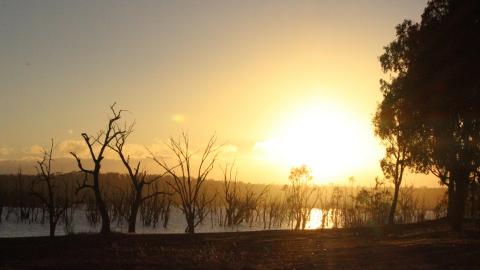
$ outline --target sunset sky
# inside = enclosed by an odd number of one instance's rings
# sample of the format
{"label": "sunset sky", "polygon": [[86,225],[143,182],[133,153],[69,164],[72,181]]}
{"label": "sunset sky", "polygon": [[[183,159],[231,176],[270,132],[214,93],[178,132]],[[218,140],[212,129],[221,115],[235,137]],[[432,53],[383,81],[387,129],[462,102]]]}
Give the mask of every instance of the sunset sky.
{"label": "sunset sky", "polygon": [[[70,150],[82,151],[80,132],[94,133],[105,126],[108,115],[108,106],[116,101],[119,108],[129,109],[125,120],[136,121],[135,133],[130,139],[130,150],[133,157],[143,159],[148,157],[145,146],[162,155],[162,141],[187,130],[194,145],[202,145],[215,131],[220,142],[225,144],[220,164],[235,159],[242,181],[280,183],[287,180],[290,167],[304,163],[311,167],[315,178],[319,183],[344,182],[352,175],[362,184],[373,184],[373,177],[382,175],[378,165],[384,151],[373,134],[371,122],[377,104],[381,99],[378,80],[383,76],[378,59],[383,47],[394,39],[394,26],[406,18],[418,21],[427,0],[353,1],[0,1],[0,173],[10,172],[13,160],[20,165],[38,157],[39,150],[55,138],[58,157],[67,157]],[[436,180],[408,174],[407,183],[436,186]],[[211,177],[218,177],[220,170],[216,169]]]}

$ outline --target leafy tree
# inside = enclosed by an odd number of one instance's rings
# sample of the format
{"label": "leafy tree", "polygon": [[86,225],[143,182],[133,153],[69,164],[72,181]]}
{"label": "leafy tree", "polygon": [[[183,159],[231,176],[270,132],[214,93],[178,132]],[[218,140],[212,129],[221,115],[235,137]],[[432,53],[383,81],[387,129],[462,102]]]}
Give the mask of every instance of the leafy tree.
{"label": "leafy tree", "polygon": [[289,194],[288,201],[292,211],[295,224],[294,227],[295,230],[304,229],[308,221],[310,214],[311,210],[319,199],[318,189],[313,186],[312,183],[313,178],[311,175],[311,170],[305,164],[299,167],[295,167],[291,168],[289,178],[291,184],[288,190]]}
{"label": "leafy tree", "polygon": [[392,86],[391,84],[383,83],[384,99],[377,109],[373,122],[375,129],[375,133],[382,141],[386,148],[385,156],[380,162],[381,168],[386,178],[392,181],[394,185],[394,191],[388,219],[388,224],[393,224],[397,205],[400,188],[403,178],[404,173],[406,168],[411,165],[411,149],[410,145],[413,141],[413,138],[408,136],[408,135],[400,120],[398,108],[395,100],[389,97],[390,90]]}
{"label": "leafy tree", "polygon": [[415,133],[415,137],[421,141],[409,145],[415,167],[420,170],[441,170],[444,181],[452,181],[448,188],[453,188],[453,203],[449,215],[454,229],[461,229],[469,182],[476,168],[480,153],[480,77],[478,73],[480,38],[480,2],[470,0],[431,0],[423,13],[421,23],[404,22],[397,27],[396,39],[385,47],[385,53],[379,58],[384,72],[390,73],[391,78],[389,82],[382,81],[384,91],[384,99],[391,99],[398,111],[397,115],[403,131]]}

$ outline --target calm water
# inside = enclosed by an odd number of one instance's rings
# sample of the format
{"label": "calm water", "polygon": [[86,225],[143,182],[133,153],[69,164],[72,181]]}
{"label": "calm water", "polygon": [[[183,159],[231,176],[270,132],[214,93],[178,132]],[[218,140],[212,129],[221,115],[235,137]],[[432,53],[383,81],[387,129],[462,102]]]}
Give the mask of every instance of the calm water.
{"label": "calm water", "polygon": [[[16,216],[11,214],[8,221],[4,221],[5,213],[0,224],[0,238],[7,237],[49,236],[49,231],[48,220],[45,224],[16,222]],[[161,223],[155,227],[147,226],[143,226],[140,221],[137,221],[136,233],[144,234],[155,233],[184,233],[186,223],[183,214],[179,209],[172,208],[167,229],[162,227]],[[218,225],[218,221],[212,220],[211,215],[205,218],[204,222],[196,227],[196,232],[226,232],[249,231],[264,230],[263,222],[259,221],[251,226],[245,224],[229,227]],[[100,231],[100,223],[96,226],[92,226],[88,223],[83,210],[76,210],[71,231],[74,233],[92,233]],[[310,219],[306,226],[306,229],[317,229],[321,227],[322,223],[322,210],[314,208],[311,213]],[[127,224],[118,224],[112,221],[112,230],[119,232],[127,232]],[[63,222],[56,227],[56,235],[65,235],[67,232]],[[324,228],[332,228],[334,223],[330,214],[325,221]],[[282,227],[272,227],[269,229],[292,229],[283,223]],[[433,219],[433,212],[428,211],[426,219]],[[4,214],[6,211],[4,208]]]}

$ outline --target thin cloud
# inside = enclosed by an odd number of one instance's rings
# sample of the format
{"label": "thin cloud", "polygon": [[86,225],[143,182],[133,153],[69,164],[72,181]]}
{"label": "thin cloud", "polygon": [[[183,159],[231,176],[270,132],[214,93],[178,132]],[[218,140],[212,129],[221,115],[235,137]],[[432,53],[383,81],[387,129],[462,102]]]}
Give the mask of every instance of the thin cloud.
{"label": "thin cloud", "polygon": [[44,147],[40,146],[42,145],[34,144],[36,145],[33,145],[23,151],[24,153],[34,157],[37,157],[42,155],[44,151]]}
{"label": "thin cloud", "polygon": [[183,114],[173,114],[171,117],[171,121],[173,121],[173,122],[178,124],[182,123],[186,121],[186,116]]}
{"label": "thin cloud", "polygon": [[81,157],[85,157],[88,156],[88,149],[84,141],[80,140],[63,140],[58,146],[58,154],[64,157],[71,157],[70,151],[75,153]]}
{"label": "thin cloud", "polygon": [[227,154],[237,153],[238,151],[238,147],[236,145],[230,144],[226,144],[228,145],[223,145],[220,149],[221,152]]}
{"label": "thin cloud", "polygon": [[0,160],[2,160],[6,158],[15,151],[14,150],[14,149],[10,147],[6,146],[0,146]]}

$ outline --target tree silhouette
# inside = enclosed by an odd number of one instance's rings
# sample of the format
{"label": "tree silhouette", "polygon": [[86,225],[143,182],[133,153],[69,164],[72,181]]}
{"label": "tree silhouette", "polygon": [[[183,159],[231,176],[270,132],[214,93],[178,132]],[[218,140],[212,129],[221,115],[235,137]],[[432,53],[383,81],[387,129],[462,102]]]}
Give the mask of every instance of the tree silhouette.
{"label": "tree silhouette", "polygon": [[172,177],[172,181],[167,181],[167,184],[173,189],[175,193],[179,195],[181,203],[180,207],[185,216],[187,224],[185,232],[190,233],[194,233],[197,225],[202,221],[205,214],[205,207],[215,198],[208,198],[202,191],[202,187],[206,179],[213,168],[219,154],[219,146],[216,145],[216,135],[212,136],[208,142],[206,148],[200,153],[197,169],[194,168],[194,153],[191,152],[188,135],[183,132],[181,137],[177,139],[171,138],[166,145],[174,157],[175,165],[169,165],[163,157],[158,158],[150,151],[153,160]]}
{"label": "tree silhouette", "polygon": [[64,184],[65,191],[63,197],[59,194],[60,192],[59,182],[56,178],[56,175],[52,172],[52,168],[54,145],[53,138],[52,140],[49,149],[43,149],[43,159],[37,162],[37,178],[32,181],[31,194],[39,199],[46,209],[48,213],[49,221],[49,231],[50,237],[54,237],[57,224],[67,209],[73,206],[79,202],[71,198],[68,198],[67,185],[64,181]]}
{"label": "tree silhouette", "polygon": [[449,215],[454,229],[461,229],[469,183],[473,174],[477,169],[480,152],[480,79],[478,72],[480,37],[480,1],[465,0],[461,1],[445,0],[434,0],[429,2],[423,14],[421,23],[414,24],[410,20],[398,25],[396,39],[385,48],[385,52],[380,58],[383,70],[391,74],[392,79],[388,84],[387,93],[384,98],[391,98],[399,112],[398,116],[405,129],[416,133],[415,137],[421,139],[420,147],[415,143],[411,152],[417,168],[428,167],[443,171],[442,176],[450,182],[449,188],[453,188],[453,203]]}
{"label": "tree silhouette", "polygon": [[224,168],[222,168],[223,176],[223,190],[225,206],[225,220],[224,225],[229,226],[237,225],[245,221],[252,221],[253,212],[257,210],[259,203],[263,200],[264,196],[269,190],[269,185],[265,186],[260,192],[256,192],[250,184],[243,185],[243,190],[241,190],[237,177],[237,171],[234,172],[235,164],[226,164]]}
{"label": "tree silhouette", "polygon": [[[130,156],[125,156],[124,146],[128,137],[133,131],[133,123],[130,127],[122,129],[126,132],[117,134],[114,144],[110,148],[117,153],[126,169],[127,169],[128,175],[130,179],[130,184],[132,192],[130,200],[130,211],[128,215],[128,232],[135,232],[138,211],[142,203],[147,200],[160,195],[168,195],[169,193],[161,191],[156,191],[144,196],[143,191],[144,187],[155,183],[161,179],[162,175],[151,177],[148,176],[146,170],[140,170],[141,163],[139,160],[135,165],[131,163]],[[120,128],[116,129],[120,131]]]}
{"label": "tree silhouette", "polygon": [[318,196],[312,197],[315,193],[316,189],[312,186],[312,182],[313,178],[311,175],[311,171],[305,164],[299,167],[295,167],[291,168],[289,178],[291,184],[288,190],[288,194],[289,194],[287,199],[291,208],[295,224],[294,227],[295,230],[304,229],[309,218],[311,210],[318,200],[319,198]]}
{"label": "tree silhouette", "polygon": [[383,82],[383,86],[384,98],[382,102],[378,107],[373,122],[375,130],[375,134],[381,139],[386,148],[385,156],[380,162],[381,168],[386,178],[392,181],[394,185],[394,191],[388,219],[388,224],[393,224],[394,222],[400,187],[402,183],[404,172],[407,167],[411,166],[411,147],[414,142],[414,138],[407,133],[400,120],[398,108],[393,99],[389,97],[391,86],[393,85]]}
{"label": "tree silhouette", "polygon": [[[110,219],[105,200],[104,200],[101,188],[100,178],[101,164],[104,158],[105,151],[116,137],[126,133],[126,129],[121,129],[117,122],[121,119],[121,114],[124,110],[115,110],[115,102],[110,108],[112,115],[108,121],[107,127],[106,131],[101,130],[94,136],[88,135],[86,132],[81,134],[84,141],[88,148],[91,159],[94,165],[92,169],[86,169],[83,165],[81,158],[75,153],[71,151],[71,154],[75,159],[80,170],[85,173],[85,180],[77,187],[77,192],[84,189],[89,189],[93,191],[95,197],[96,205],[100,213],[102,221],[101,229],[100,233],[105,234],[110,233]],[[89,175],[92,179],[92,183],[90,183]]]}
{"label": "tree silhouette", "polygon": [[236,220],[241,220],[238,218],[240,210],[239,211],[240,205],[240,197],[237,176],[237,171],[233,171],[235,164],[233,163],[231,164],[226,164],[224,168],[222,169],[223,173],[223,183],[225,207],[225,221],[224,225],[229,226],[234,225]]}

